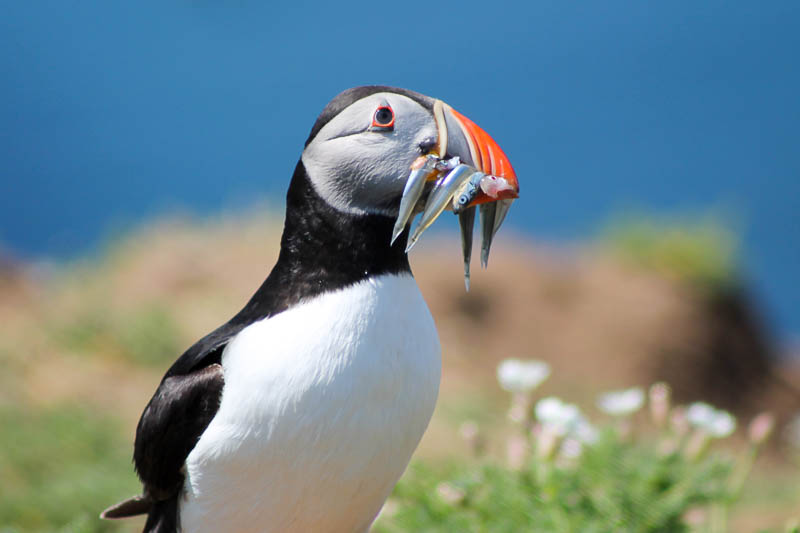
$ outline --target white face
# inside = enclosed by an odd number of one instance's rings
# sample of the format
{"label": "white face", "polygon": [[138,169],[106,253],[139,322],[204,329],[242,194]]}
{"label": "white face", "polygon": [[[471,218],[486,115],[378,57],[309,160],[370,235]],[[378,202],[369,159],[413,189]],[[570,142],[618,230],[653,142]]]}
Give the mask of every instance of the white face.
{"label": "white face", "polygon": [[[420,155],[419,146],[424,141],[438,138],[434,117],[426,108],[408,97],[393,93],[376,93],[357,101],[342,111],[323,127],[303,152],[302,161],[317,193],[336,209],[353,214],[379,213],[391,216],[396,214],[396,204],[402,194],[413,161]],[[393,131],[380,131],[370,128],[377,109],[387,104],[394,111],[395,121]]]}

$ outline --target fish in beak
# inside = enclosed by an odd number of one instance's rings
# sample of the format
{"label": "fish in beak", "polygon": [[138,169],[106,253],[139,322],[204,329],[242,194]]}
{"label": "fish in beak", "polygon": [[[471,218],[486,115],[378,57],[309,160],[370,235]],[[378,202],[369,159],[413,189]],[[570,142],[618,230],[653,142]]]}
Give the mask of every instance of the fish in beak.
{"label": "fish in beak", "polygon": [[419,157],[412,163],[409,177],[406,183],[392,237],[393,243],[416,213],[422,214],[409,239],[406,251],[411,249],[425,230],[446,210],[451,210],[458,215],[460,224],[466,289],[469,290],[470,268],[475,210],[479,210],[482,241],[481,248],[481,265],[486,268],[492,240],[503,221],[514,199],[518,197],[519,187],[516,175],[507,157],[493,139],[472,121],[440,100],[436,100],[433,107],[438,133],[436,148],[430,153]]}

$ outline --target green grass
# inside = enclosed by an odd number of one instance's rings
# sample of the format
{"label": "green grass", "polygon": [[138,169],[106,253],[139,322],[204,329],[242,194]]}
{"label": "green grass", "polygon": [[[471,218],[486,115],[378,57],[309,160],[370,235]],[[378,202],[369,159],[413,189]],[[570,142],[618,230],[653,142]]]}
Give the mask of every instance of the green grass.
{"label": "green grass", "polygon": [[112,523],[99,520],[98,515],[105,507],[141,490],[130,465],[131,444],[121,436],[120,428],[113,422],[95,412],[78,406],[65,406],[42,410],[19,406],[0,408],[0,530],[4,533],[14,531],[65,531],[98,532],[116,530]]}
{"label": "green grass", "polygon": [[117,315],[97,308],[90,308],[75,317],[65,325],[55,330],[54,339],[56,344],[74,352],[94,352],[118,354],[124,360],[141,366],[162,366],[172,360],[179,353],[182,344],[177,323],[169,312],[157,305],[149,305],[121,315]]}
{"label": "green grass", "polygon": [[[662,455],[652,446],[625,442],[607,431],[597,444],[587,447],[578,459],[566,465],[537,460],[532,456],[524,468],[515,470],[493,460],[484,460],[476,464],[454,463],[445,468],[419,463],[414,465],[396,488],[392,499],[397,508],[390,517],[382,517],[375,530],[379,533],[390,533],[399,531],[454,532],[513,532],[517,531],[566,532],[629,532],[689,531],[683,517],[690,507],[728,502],[727,480],[734,463],[715,455],[694,463],[678,451]],[[462,498],[448,498],[444,486],[456,489],[453,494]]]}
{"label": "green grass", "polygon": [[171,315],[165,310],[156,306],[152,306],[138,310],[127,317],[116,329],[115,337],[123,352],[129,360],[135,363],[145,365],[162,365],[172,360],[180,353],[181,343],[177,324]]}
{"label": "green grass", "polygon": [[619,256],[643,267],[680,279],[712,288],[725,287],[738,280],[738,239],[731,226],[718,217],[710,216],[691,216],[672,218],[641,214],[630,214],[613,219],[602,232],[601,243]]}

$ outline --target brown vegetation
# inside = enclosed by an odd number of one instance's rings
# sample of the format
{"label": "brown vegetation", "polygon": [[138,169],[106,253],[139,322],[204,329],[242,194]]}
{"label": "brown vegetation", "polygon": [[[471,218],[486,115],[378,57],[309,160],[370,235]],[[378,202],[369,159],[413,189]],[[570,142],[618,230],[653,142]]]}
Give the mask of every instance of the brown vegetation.
{"label": "brown vegetation", "polygon": [[[668,381],[679,401],[705,400],[744,414],[768,408],[787,414],[798,408],[797,380],[782,365],[767,331],[746,292],[737,285],[714,291],[634,265],[593,246],[575,249],[536,246],[518,236],[501,234],[495,245],[488,271],[473,266],[472,291],[464,292],[457,238],[440,234],[425,239],[412,253],[412,267],[438,326],[444,351],[444,394],[493,389],[496,362],[506,357],[539,358],[552,364],[554,378],[547,386],[572,393],[589,402],[599,390]],[[201,222],[177,220],[150,225],[111,249],[103,260],[52,271],[50,276],[7,260],[0,276],[0,318],[4,328],[0,349],[12,353],[24,369],[25,396],[35,402],[75,395],[124,413],[131,423],[161,373],[180,350],[235,313],[268,272],[278,252],[279,226],[275,220],[254,216],[247,219],[229,219]],[[144,367],[131,363],[102,329],[128,321],[141,310],[158,309],[176,325],[175,352]],[[99,321],[89,338],[65,346],[57,334],[86,322]],[[13,348],[25,343],[25,355]],[[42,335],[42,326],[57,333]]]}

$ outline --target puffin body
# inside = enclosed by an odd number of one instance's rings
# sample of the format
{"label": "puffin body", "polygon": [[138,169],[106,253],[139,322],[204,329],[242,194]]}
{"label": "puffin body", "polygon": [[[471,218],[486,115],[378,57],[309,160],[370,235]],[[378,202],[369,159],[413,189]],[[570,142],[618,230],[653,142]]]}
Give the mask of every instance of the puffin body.
{"label": "puffin body", "polygon": [[248,326],[231,341],[221,357],[225,383],[219,410],[186,460],[185,498],[180,502],[181,523],[186,531],[366,531],[405,468],[429,421],[436,402],[440,373],[440,348],[433,320],[410,274],[387,274],[368,278],[349,287],[323,293],[280,314]]}
{"label": "puffin body", "polygon": [[[429,422],[437,397],[441,370],[440,345],[432,317],[413,278],[407,256],[408,216],[428,198],[423,217],[434,218],[442,211],[440,197],[456,198],[450,174],[477,176],[469,192],[470,206],[493,201],[475,187],[491,179],[489,191],[519,189],[507,158],[483,131],[440,101],[408,90],[368,85],[343,92],[327,105],[312,129],[289,186],[280,255],[269,275],[240,313],[193,345],[170,367],[138,421],[133,461],[145,492],[109,508],[100,516],[113,519],[147,513],[145,532],[270,532],[275,531],[366,532],[405,468]],[[482,212],[485,245],[503,218],[493,211]],[[438,181],[440,160],[458,168]]]}

